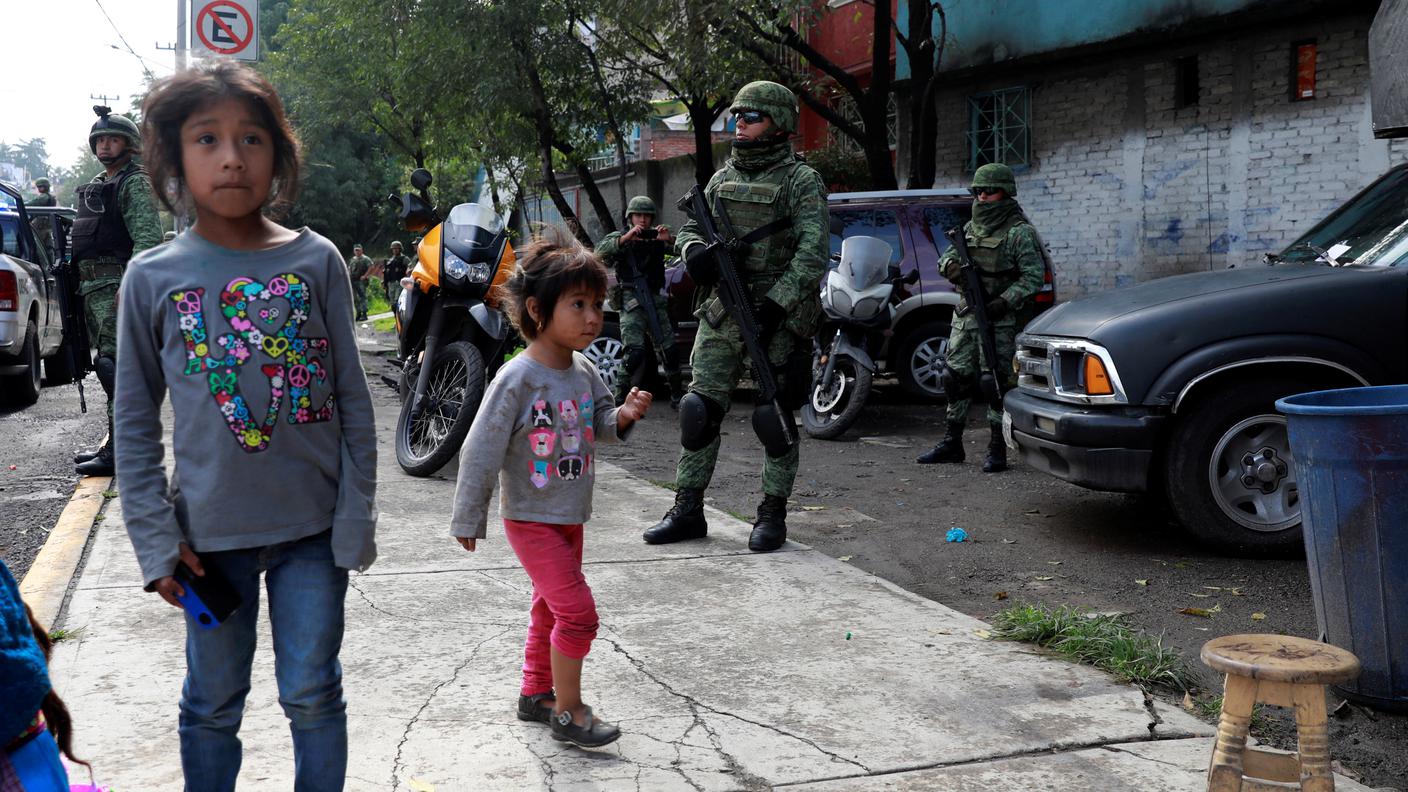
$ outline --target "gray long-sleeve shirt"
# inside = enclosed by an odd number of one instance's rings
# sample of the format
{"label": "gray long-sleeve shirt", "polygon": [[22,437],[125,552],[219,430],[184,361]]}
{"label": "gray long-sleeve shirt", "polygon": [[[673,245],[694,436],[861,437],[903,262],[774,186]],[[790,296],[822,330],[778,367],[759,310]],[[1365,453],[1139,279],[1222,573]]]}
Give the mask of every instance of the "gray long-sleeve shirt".
{"label": "gray long-sleeve shirt", "polygon": [[581,524],[591,517],[595,446],[598,441],[618,442],[617,406],[593,364],[581,353],[574,353],[571,367],[561,370],[550,368],[521,353],[501,367],[486,392],[462,449],[450,532],[457,537],[485,538],[488,506],[496,478],[500,485],[500,515],[506,519],[562,524]]}
{"label": "gray long-sleeve shirt", "polygon": [[[126,525],[147,585],[173,572],[182,540],[197,553],[255,547],[300,539],[331,528],[335,564],[360,571],[374,561],[376,433],[371,397],[361,364],[352,321],[351,290],[340,254],[328,239],[304,228],[295,240],[266,251],[234,251],[219,247],[190,232],[136,257],[129,266],[122,285],[118,321],[118,368],[114,406],[115,451]],[[172,407],[174,474],[169,486],[165,474],[160,407],[168,391]]]}

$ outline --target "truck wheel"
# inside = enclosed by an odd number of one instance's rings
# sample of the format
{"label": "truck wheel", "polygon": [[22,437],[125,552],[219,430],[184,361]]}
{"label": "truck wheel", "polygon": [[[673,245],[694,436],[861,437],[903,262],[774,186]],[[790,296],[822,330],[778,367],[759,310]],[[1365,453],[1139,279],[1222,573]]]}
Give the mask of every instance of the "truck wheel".
{"label": "truck wheel", "polygon": [[51,386],[70,384],[75,378],[75,373],[69,357],[70,343],[66,338],[61,344],[58,350],[50,357],[44,360],[44,378],[46,383]]}
{"label": "truck wheel", "polygon": [[0,378],[0,393],[10,404],[22,407],[34,404],[38,399],[41,383],[41,363],[38,342],[38,332],[36,323],[31,319],[26,326],[25,344],[19,360],[25,364],[25,369],[20,373]]}
{"label": "truck wheel", "polygon": [[1195,405],[1175,423],[1165,451],[1164,477],[1170,508],[1187,531],[1204,544],[1242,556],[1274,556],[1295,554],[1302,546],[1301,511],[1294,460],[1289,447],[1285,418],[1274,409],[1275,399],[1315,389],[1303,382],[1283,380],[1257,383],[1241,383]]}
{"label": "truck wheel", "polygon": [[603,323],[602,334],[590,343],[583,353],[597,368],[602,380],[613,394],[617,393],[618,378],[625,376],[624,365],[624,347],[620,340],[620,331],[618,322],[607,321]]}
{"label": "truck wheel", "polygon": [[892,367],[897,373],[901,385],[909,392],[923,399],[935,402],[946,399],[939,379],[946,358],[950,329],[949,323],[944,321],[930,321],[922,324],[910,331],[901,342]]}

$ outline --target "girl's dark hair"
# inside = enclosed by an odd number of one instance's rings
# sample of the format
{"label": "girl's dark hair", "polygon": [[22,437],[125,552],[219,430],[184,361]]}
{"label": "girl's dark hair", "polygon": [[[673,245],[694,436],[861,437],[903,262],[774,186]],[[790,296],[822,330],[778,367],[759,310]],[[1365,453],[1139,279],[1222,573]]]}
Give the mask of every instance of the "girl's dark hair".
{"label": "girl's dark hair", "polygon": [[[211,59],[157,81],[148,92],[142,104],[142,136],[145,148],[144,164],[148,171],[157,197],[168,210],[175,212],[184,192],[181,151],[180,128],[191,115],[210,103],[229,97],[244,100],[252,106],[274,142],[274,180],[266,205],[280,211],[291,205],[298,192],[300,169],[300,145],[285,113],[282,102],[274,87],[258,72],[234,60]],[[174,201],[165,188],[174,181]]]}
{"label": "girl's dark hair", "polygon": [[[575,287],[583,287],[599,298],[604,298],[607,287],[607,270],[598,256],[563,229],[550,226],[542,228],[530,244],[518,252],[517,266],[512,276],[505,284],[508,300],[508,317],[521,336],[528,341],[535,339],[549,324],[559,297],[565,292]],[[528,310],[528,298],[535,298],[541,321],[534,320]]]}
{"label": "girl's dark hair", "polygon": [[[91,764],[74,756],[72,749],[72,720],[66,705],[51,687],[42,702],[41,708],[48,730],[64,755],[70,760],[86,767],[91,771]],[[48,633],[39,622],[26,602],[25,609],[29,619],[32,632],[45,657],[46,663],[50,658],[52,650],[52,641]]]}

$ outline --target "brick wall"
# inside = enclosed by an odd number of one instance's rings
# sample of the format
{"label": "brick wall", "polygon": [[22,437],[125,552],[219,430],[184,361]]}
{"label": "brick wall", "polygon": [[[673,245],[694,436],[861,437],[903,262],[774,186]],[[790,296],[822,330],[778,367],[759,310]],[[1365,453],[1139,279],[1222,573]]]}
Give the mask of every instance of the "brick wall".
{"label": "brick wall", "polygon": [[[1394,164],[1408,162],[1408,140],[1385,141],[1372,138],[1368,93],[1367,17],[1351,17],[1309,26],[1293,26],[1186,47],[1149,50],[1135,56],[1065,67],[1043,67],[1037,73],[963,85],[940,97],[937,187],[967,186],[967,96],[976,91],[1025,84],[1032,90],[1032,166],[1018,171],[1019,199],[1051,248],[1063,299],[1169,275],[1258,262],[1264,252],[1279,250]],[[1316,99],[1289,102],[1290,42],[1312,38],[1318,45]],[[1197,54],[1200,90],[1196,105],[1175,108],[1175,58]]]}

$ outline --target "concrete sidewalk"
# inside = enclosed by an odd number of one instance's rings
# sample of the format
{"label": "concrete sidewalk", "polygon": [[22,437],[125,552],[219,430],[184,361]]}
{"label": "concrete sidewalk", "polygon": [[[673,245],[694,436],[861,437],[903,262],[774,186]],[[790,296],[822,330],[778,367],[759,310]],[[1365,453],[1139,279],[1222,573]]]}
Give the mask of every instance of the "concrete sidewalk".
{"label": "concrete sidewalk", "polygon": [[[662,547],[645,546],[638,534],[668,508],[672,494],[609,464],[611,449],[599,464],[595,519],[588,525],[587,574],[598,601],[603,627],[585,668],[584,690],[602,716],[621,725],[623,738],[605,750],[587,752],[552,741],[546,727],[514,719],[530,586],[491,516],[490,537],[476,554],[465,553],[446,535],[452,480],[409,478],[396,467],[390,440],[394,414],[381,410],[380,559],[367,574],[353,576],[343,654],[351,743],[348,790],[760,790],[1092,790],[1100,792],[1202,792],[1213,729],[1091,669],[1052,659],[1026,646],[982,639],[984,624],[798,544],[765,556],[746,551],[747,525],[713,510],[709,540]],[[175,720],[184,664],[182,615],[139,587],[140,578],[115,500],[99,526],[62,626],[79,633],[56,647],[55,682],[73,713],[79,755],[92,761],[98,782],[125,792],[181,789]],[[241,789],[287,790],[292,767],[288,729],[276,699],[265,617],[242,734],[245,750]],[[1340,790],[1365,789],[1340,779]]]}

